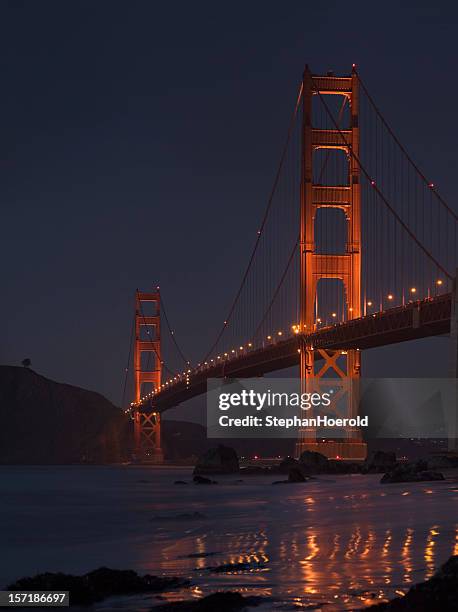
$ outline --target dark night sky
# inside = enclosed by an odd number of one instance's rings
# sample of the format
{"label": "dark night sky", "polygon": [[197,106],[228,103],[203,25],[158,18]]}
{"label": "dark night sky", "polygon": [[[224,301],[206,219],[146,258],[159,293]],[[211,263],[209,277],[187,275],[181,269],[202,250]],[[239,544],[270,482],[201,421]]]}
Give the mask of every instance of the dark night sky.
{"label": "dark night sky", "polygon": [[[451,2],[327,2],[217,2],[78,1],[68,2],[0,1],[0,166],[2,293],[0,362],[15,365],[30,356],[35,370],[51,378],[95,389],[119,403],[128,344],[135,288],[160,284],[178,337],[196,359],[207,347],[222,319],[239,279],[268,196],[301,73],[307,61],[315,72],[331,70],[346,73],[355,61],[374,97],[405,143],[454,207],[456,195],[458,125],[455,112],[458,95],[456,34],[458,10]],[[364,356],[366,375],[441,375],[446,361],[447,341],[438,339],[375,351]],[[436,355],[431,367],[429,349]]]}

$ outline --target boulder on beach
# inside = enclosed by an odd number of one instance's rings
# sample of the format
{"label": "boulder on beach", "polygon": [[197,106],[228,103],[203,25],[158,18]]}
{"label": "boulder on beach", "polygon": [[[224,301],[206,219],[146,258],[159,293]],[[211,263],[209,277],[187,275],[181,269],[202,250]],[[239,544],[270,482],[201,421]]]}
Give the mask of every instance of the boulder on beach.
{"label": "boulder on beach", "polygon": [[197,474],[193,478],[193,480],[195,484],[202,484],[206,485],[211,484],[217,484],[217,481],[215,481]]}
{"label": "boulder on beach", "polygon": [[288,474],[291,468],[296,468],[300,466],[299,461],[291,456],[287,456],[282,460],[278,466],[276,471],[283,474]]}
{"label": "boulder on beach", "polygon": [[413,586],[403,597],[397,597],[391,601],[364,608],[364,610],[372,610],[392,612],[419,612],[423,611],[440,612],[445,612],[458,610],[458,556],[454,555],[446,563],[442,565],[432,578],[426,581]]}
{"label": "boulder on beach", "polygon": [[204,474],[231,474],[239,472],[239,462],[237,454],[233,448],[222,445],[219,445],[215,448],[210,449],[200,456],[198,460],[193,473],[201,475]]}
{"label": "boulder on beach", "polygon": [[197,600],[196,599],[179,602],[173,602],[165,603],[153,609],[158,612],[216,612],[240,612],[259,605],[267,599],[259,596],[244,596],[237,592],[225,591],[214,593]]}
{"label": "boulder on beach", "polygon": [[307,479],[304,475],[300,467],[292,467],[289,471],[288,478],[288,482],[292,482],[294,483],[301,482],[305,482]]}
{"label": "boulder on beach", "polygon": [[376,450],[378,451],[373,451],[369,454],[364,463],[363,468],[365,472],[377,473],[390,471],[395,467],[397,462],[395,453],[391,451],[386,451]]}
{"label": "boulder on beach", "polygon": [[428,469],[445,469],[454,468],[458,467],[458,456],[452,455],[431,455],[426,458]]}
{"label": "boulder on beach", "polygon": [[392,470],[384,474],[379,482],[383,484],[394,483],[417,482],[426,481],[433,481],[444,480],[444,477],[442,473],[421,469],[423,467],[420,462],[417,464],[399,464]]}
{"label": "boulder on beach", "polygon": [[142,576],[131,570],[116,570],[102,567],[81,576],[49,572],[30,577],[23,578],[5,588],[10,591],[69,591],[72,605],[88,605],[115,595],[124,595],[151,592],[157,592],[190,585],[189,581],[173,577],[154,576],[147,574]]}
{"label": "boulder on beach", "polygon": [[260,561],[252,561],[248,562],[234,562],[226,563],[215,566],[207,566],[205,569],[210,572],[215,573],[229,573],[249,571],[257,570],[265,568],[265,564]]}
{"label": "boulder on beach", "polygon": [[299,461],[300,465],[304,468],[309,472],[313,472],[317,473],[322,472],[327,472],[329,468],[328,458],[322,454],[318,452],[314,451],[304,450],[300,456]]}

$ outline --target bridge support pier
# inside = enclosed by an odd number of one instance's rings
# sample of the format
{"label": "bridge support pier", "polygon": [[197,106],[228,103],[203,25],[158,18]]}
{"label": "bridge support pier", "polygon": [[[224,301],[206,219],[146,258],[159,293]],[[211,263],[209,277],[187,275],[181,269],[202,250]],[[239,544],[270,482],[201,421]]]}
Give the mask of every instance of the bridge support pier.
{"label": "bridge support pier", "polygon": [[[161,373],[162,369],[160,325],[160,300],[159,287],[154,293],[136,292],[135,322],[134,372],[135,380],[134,444],[136,460],[141,462],[156,463],[162,463],[164,459],[161,442],[161,416],[148,401],[140,405],[140,401],[148,398],[148,391],[154,391],[159,389],[161,385]],[[152,312],[145,312],[143,304],[152,304]],[[147,357],[145,361],[141,361],[143,354]],[[151,389],[146,389],[143,385],[150,385]]]}
{"label": "bridge support pier", "polygon": [[135,455],[140,461],[159,464],[163,462],[164,458],[161,443],[161,420],[159,412],[140,412],[139,410],[135,412],[134,425]]}
{"label": "bridge support pier", "polygon": [[457,379],[454,396],[449,412],[448,450],[454,453],[458,453],[458,268],[456,271],[451,298],[450,329],[451,351],[451,370],[450,374],[451,378]]}
{"label": "bridge support pier", "polygon": [[[361,364],[361,355],[359,350],[344,351],[340,350],[327,350],[321,349],[315,350],[311,347],[303,346],[301,350],[301,393],[328,392],[332,394],[332,404],[335,408],[332,412],[332,417],[354,418],[358,415],[359,401],[359,383]],[[367,452],[367,445],[362,439],[361,434],[358,428],[346,428],[340,432],[341,437],[333,439],[324,439],[318,436],[316,428],[310,427],[301,430],[296,444],[295,453],[296,458],[300,457],[301,453],[307,450],[319,452],[329,458],[356,460],[365,460]],[[310,409],[307,413],[308,418],[315,416]]]}

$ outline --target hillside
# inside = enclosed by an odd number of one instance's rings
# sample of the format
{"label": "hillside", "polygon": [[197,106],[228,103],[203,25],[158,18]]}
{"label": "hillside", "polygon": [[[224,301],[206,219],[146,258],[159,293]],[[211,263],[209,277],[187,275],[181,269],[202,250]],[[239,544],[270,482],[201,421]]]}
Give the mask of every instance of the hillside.
{"label": "hillside", "polygon": [[[106,463],[131,460],[133,442],[132,421],[117,407],[98,393],[48,379],[26,367],[0,366],[0,464],[41,464]],[[196,423],[170,420],[164,418],[162,424],[162,444],[166,459],[170,461],[189,460],[221,442],[234,447],[241,456],[283,456],[292,453],[294,441],[286,439],[231,440],[207,439],[205,427]]]}
{"label": "hillside", "polygon": [[27,368],[8,366],[0,366],[0,463],[15,464],[97,463],[119,461],[129,457],[130,451],[129,420],[122,411],[100,394],[70,385],[55,382],[44,377]]}

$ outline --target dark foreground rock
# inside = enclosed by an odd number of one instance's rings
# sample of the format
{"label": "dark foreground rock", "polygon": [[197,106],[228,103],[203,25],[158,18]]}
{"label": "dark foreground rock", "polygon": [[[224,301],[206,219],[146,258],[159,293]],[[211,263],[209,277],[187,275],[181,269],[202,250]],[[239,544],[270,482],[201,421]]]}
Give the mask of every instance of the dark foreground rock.
{"label": "dark foreground rock", "polygon": [[30,577],[22,578],[6,587],[7,590],[18,591],[48,590],[53,591],[70,591],[71,605],[88,605],[111,596],[163,591],[180,587],[189,586],[189,581],[174,577],[160,577],[147,574],[142,576],[131,570],[115,570],[103,567],[80,576],[59,573],[45,573]]}
{"label": "dark foreground rock", "polygon": [[222,445],[219,445],[215,448],[210,449],[200,456],[194,470],[194,474],[231,474],[239,472],[239,462],[237,454],[233,448]]}
{"label": "dark foreground rock", "polygon": [[300,467],[292,467],[289,471],[288,477],[288,481],[294,483],[300,482],[304,482],[309,479],[304,476],[303,472]]}
{"label": "dark foreground rock", "polygon": [[381,484],[415,482],[444,480],[443,473],[426,470],[423,469],[424,465],[420,464],[399,464],[392,470],[383,475],[380,481]]}
{"label": "dark foreground rock", "polygon": [[450,612],[458,610],[458,556],[452,556],[436,573],[432,578],[422,583],[413,586],[404,597],[398,597],[389,602],[375,605],[363,610],[414,612]]}
{"label": "dark foreground rock", "polygon": [[197,553],[192,553],[178,557],[178,558],[183,559],[198,559],[205,558],[218,555],[222,553],[218,552],[199,552]]}
{"label": "dark foreground rock", "polygon": [[298,460],[293,458],[293,457],[288,456],[283,459],[277,467],[276,471],[283,474],[288,474],[291,469],[294,468],[301,468],[300,464]]}
{"label": "dark foreground rock", "polygon": [[195,475],[193,478],[194,483],[197,484],[203,484],[207,485],[212,484],[217,484],[217,481],[212,480],[208,478],[199,475]]}
{"label": "dark foreground rock", "polygon": [[299,461],[300,465],[310,473],[326,473],[329,468],[328,461],[327,457],[318,452],[305,450],[300,456]]}
{"label": "dark foreground rock", "polygon": [[264,564],[260,562],[240,562],[236,563],[227,563],[215,566],[209,566],[205,568],[208,571],[214,573],[228,573],[248,571],[265,568]]}
{"label": "dark foreground rock", "polygon": [[385,452],[386,451],[377,450],[370,453],[366,459],[363,465],[363,471],[371,473],[380,473],[387,472],[395,468],[397,462],[395,453],[391,451]]}
{"label": "dark foreground rock", "polygon": [[305,475],[303,470],[300,466],[298,467],[294,467],[290,468],[288,475],[288,480],[275,481],[271,483],[275,485],[281,484],[303,483],[308,481],[314,477]]}
{"label": "dark foreground rock", "polygon": [[212,594],[199,600],[193,600],[189,601],[168,603],[153,609],[158,612],[235,612],[245,610],[249,607],[257,607],[264,599],[260,597],[245,597],[238,593],[229,591],[227,592],[221,592]]}
{"label": "dark foreground rock", "polygon": [[447,469],[454,468],[458,467],[458,456],[454,455],[441,455],[431,455],[427,457],[426,462],[429,470],[440,469]]}

